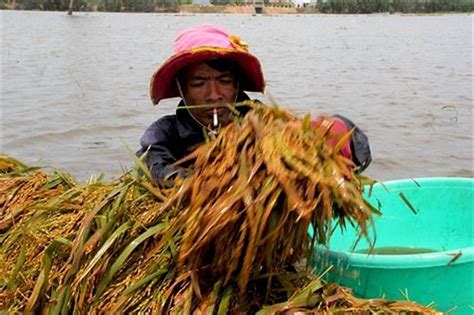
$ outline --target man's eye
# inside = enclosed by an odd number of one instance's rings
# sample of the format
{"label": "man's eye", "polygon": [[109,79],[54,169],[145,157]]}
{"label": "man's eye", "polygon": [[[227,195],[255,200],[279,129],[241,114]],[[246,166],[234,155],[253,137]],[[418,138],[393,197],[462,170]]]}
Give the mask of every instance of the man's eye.
{"label": "man's eye", "polygon": [[190,82],[189,86],[190,85],[192,87],[200,87],[204,85],[204,82],[202,81],[193,81],[195,82]]}
{"label": "man's eye", "polygon": [[233,79],[231,78],[221,78],[219,81],[224,84],[231,84],[233,83]]}

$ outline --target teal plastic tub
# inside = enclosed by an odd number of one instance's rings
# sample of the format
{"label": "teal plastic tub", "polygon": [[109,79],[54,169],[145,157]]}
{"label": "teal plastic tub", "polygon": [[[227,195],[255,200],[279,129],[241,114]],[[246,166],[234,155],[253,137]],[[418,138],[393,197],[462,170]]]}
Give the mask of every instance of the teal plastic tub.
{"label": "teal plastic tub", "polygon": [[330,240],[329,247],[317,246],[313,256],[313,265],[320,273],[332,264],[332,270],[328,273],[327,280],[352,288],[356,295],[366,298],[409,299],[424,305],[433,303],[436,309],[442,311],[452,311],[457,314],[474,314],[474,267],[473,227],[474,201],[473,196],[474,180],[470,178],[420,178],[385,182],[374,186],[371,196],[366,195],[367,200],[382,211],[383,216],[375,218],[374,223],[375,229],[369,234],[375,242],[372,253],[368,254],[370,246],[368,242],[362,239],[353,250],[351,250],[357,237],[354,229],[349,228],[344,231],[337,228]]}

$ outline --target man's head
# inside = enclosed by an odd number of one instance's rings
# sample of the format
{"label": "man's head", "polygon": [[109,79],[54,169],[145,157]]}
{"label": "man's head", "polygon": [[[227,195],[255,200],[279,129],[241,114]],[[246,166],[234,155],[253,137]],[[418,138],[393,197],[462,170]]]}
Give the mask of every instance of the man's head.
{"label": "man's head", "polygon": [[[220,58],[204,62],[197,63],[186,67],[179,72],[178,79],[183,91],[182,97],[186,105],[188,105],[193,116],[206,126],[212,126],[215,115],[218,120],[218,124],[226,126],[231,120],[231,116],[232,112],[228,106],[230,104],[235,103],[239,92],[239,71],[237,63],[233,60]],[[204,107],[193,107],[193,105],[199,105]]]}
{"label": "man's head", "polygon": [[[184,78],[182,73],[186,72],[186,79],[193,72],[197,71],[196,67],[200,66],[200,71],[209,70],[207,74],[212,74],[211,79],[217,74],[212,71],[222,72],[219,63],[226,64],[227,60],[234,64],[237,72],[233,73],[234,77],[234,85],[238,83],[240,90],[244,91],[259,92],[263,92],[265,84],[260,63],[257,58],[248,52],[247,45],[238,36],[229,34],[224,30],[218,28],[212,25],[206,24],[192,27],[185,29],[176,37],[173,50],[173,55],[166,60],[155,72],[152,77],[150,86],[151,98],[154,104],[158,104],[159,100],[180,96],[179,90],[175,80],[179,77]],[[198,91],[191,86],[184,86],[183,92]],[[197,101],[201,102],[203,100],[195,93],[191,93],[190,97],[197,97]],[[190,100],[185,96],[187,102],[190,104]],[[233,72],[232,67],[229,72]],[[231,100],[234,102],[235,98]],[[188,82],[192,80],[186,80]]]}

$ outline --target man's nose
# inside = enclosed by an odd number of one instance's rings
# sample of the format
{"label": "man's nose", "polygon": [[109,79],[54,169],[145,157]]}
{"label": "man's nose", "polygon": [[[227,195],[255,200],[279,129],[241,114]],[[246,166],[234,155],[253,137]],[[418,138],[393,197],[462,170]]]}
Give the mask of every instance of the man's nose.
{"label": "man's nose", "polygon": [[207,96],[208,101],[212,102],[221,101],[223,98],[221,89],[217,81],[213,80],[212,79],[209,83],[208,95]]}

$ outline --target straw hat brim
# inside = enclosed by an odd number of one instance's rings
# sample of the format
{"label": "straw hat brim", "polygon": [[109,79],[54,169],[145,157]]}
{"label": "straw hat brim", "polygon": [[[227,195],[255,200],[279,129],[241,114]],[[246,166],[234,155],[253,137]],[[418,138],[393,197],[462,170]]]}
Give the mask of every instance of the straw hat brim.
{"label": "straw hat brim", "polygon": [[150,93],[153,104],[158,104],[161,100],[180,96],[176,84],[175,79],[180,70],[187,66],[197,63],[211,60],[219,58],[224,58],[233,60],[237,62],[244,78],[240,84],[240,88],[245,91],[254,92],[263,92],[265,87],[265,83],[260,63],[258,59],[250,53],[234,49],[211,47],[200,47],[197,49],[193,49],[181,52],[172,56],[168,59],[156,70],[152,76],[150,84]]}

